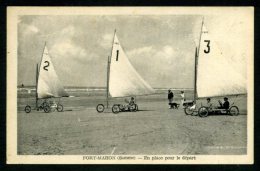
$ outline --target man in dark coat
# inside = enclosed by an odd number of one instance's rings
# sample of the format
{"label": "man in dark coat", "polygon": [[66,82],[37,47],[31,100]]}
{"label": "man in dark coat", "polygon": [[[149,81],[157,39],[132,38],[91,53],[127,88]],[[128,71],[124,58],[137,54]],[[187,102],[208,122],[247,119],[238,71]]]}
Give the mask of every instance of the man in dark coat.
{"label": "man in dark coat", "polygon": [[219,101],[220,106],[219,109],[229,109],[229,102],[227,97],[224,97],[224,101],[223,105],[221,101]]}
{"label": "man in dark coat", "polygon": [[171,105],[173,102],[173,98],[174,96],[171,90],[168,90],[168,95],[169,105],[169,109],[173,108],[172,107],[172,105]]}

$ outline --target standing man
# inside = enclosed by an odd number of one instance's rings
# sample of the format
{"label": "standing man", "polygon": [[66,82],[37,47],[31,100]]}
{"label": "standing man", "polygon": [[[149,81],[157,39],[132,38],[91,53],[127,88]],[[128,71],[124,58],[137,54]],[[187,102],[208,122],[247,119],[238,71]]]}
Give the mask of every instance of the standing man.
{"label": "standing man", "polygon": [[172,107],[172,106],[171,103],[172,105],[174,95],[173,94],[171,90],[169,88],[168,93],[169,107],[170,110]]}

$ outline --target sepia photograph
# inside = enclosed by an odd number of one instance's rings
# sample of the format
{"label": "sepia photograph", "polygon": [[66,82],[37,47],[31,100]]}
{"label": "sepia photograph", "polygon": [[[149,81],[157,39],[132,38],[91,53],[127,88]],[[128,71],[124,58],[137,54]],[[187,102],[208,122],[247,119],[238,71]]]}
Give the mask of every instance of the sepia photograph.
{"label": "sepia photograph", "polygon": [[254,32],[254,7],[249,7],[7,7],[7,163],[39,163],[60,164],[64,163],[81,164],[199,164],[253,164],[253,156],[254,100],[253,96]]}

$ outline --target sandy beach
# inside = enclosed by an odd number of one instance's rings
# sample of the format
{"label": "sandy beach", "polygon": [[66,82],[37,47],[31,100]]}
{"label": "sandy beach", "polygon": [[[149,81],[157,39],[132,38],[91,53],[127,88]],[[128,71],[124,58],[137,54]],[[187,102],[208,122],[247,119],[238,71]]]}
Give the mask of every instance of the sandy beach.
{"label": "sandy beach", "polygon": [[[104,113],[98,113],[95,108],[98,103],[105,103],[104,96],[88,96],[68,98],[64,98],[61,102],[64,107],[64,112],[59,112],[55,111],[50,113],[39,112],[34,110],[28,114],[23,111],[23,109],[27,103],[33,106],[35,102],[33,97],[18,98],[18,154],[27,155],[58,155],[62,154],[67,155],[85,154],[92,155],[140,155],[142,154],[151,155],[155,154],[159,155],[196,154],[211,155],[220,154],[224,155],[229,154],[246,154],[247,138],[247,123],[246,96],[241,96],[229,99],[231,103],[234,99],[241,112],[238,116],[222,115],[210,115],[204,119],[197,116],[186,115],[181,107],[178,109],[169,109],[167,103],[166,94],[160,94],[136,98],[140,110],[136,112],[123,112],[116,114],[112,113],[111,106],[114,103],[125,103],[123,99],[115,99],[111,100],[109,109],[105,109]],[[197,104],[205,103],[205,99],[200,99]],[[180,99],[176,95],[175,101],[180,104]],[[213,99],[213,103],[217,104],[217,99]],[[193,97],[190,92],[187,97]]]}

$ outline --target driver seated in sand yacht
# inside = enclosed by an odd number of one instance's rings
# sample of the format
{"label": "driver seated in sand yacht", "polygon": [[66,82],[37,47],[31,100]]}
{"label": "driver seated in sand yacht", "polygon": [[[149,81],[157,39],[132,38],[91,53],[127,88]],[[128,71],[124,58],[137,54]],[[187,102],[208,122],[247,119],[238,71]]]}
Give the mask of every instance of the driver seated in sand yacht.
{"label": "driver seated in sand yacht", "polygon": [[211,99],[209,98],[207,98],[207,105],[206,105],[208,109],[208,110],[212,110],[213,108],[213,104],[211,103]]}
{"label": "driver seated in sand yacht", "polygon": [[222,103],[219,99],[218,103],[219,101],[220,106],[213,106],[212,102],[211,104],[211,99],[209,98],[207,98],[207,102],[206,107],[207,107],[209,111],[213,109],[229,109],[229,105],[228,98],[226,97],[224,97],[224,103]]}
{"label": "driver seated in sand yacht", "polygon": [[218,101],[220,105],[218,108],[219,109],[229,109],[229,105],[230,107],[229,102],[227,97],[224,97],[224,102],[223,104],[220,100]]}
{"label": "driver seated in sand yacht", "polygon": [[125,101],[127,103],[129,103],[125,106],[128,108],[129,108],[135,104],[135,100],[134,97],[131,97],[130,101],[129,102],[126,98]]}

